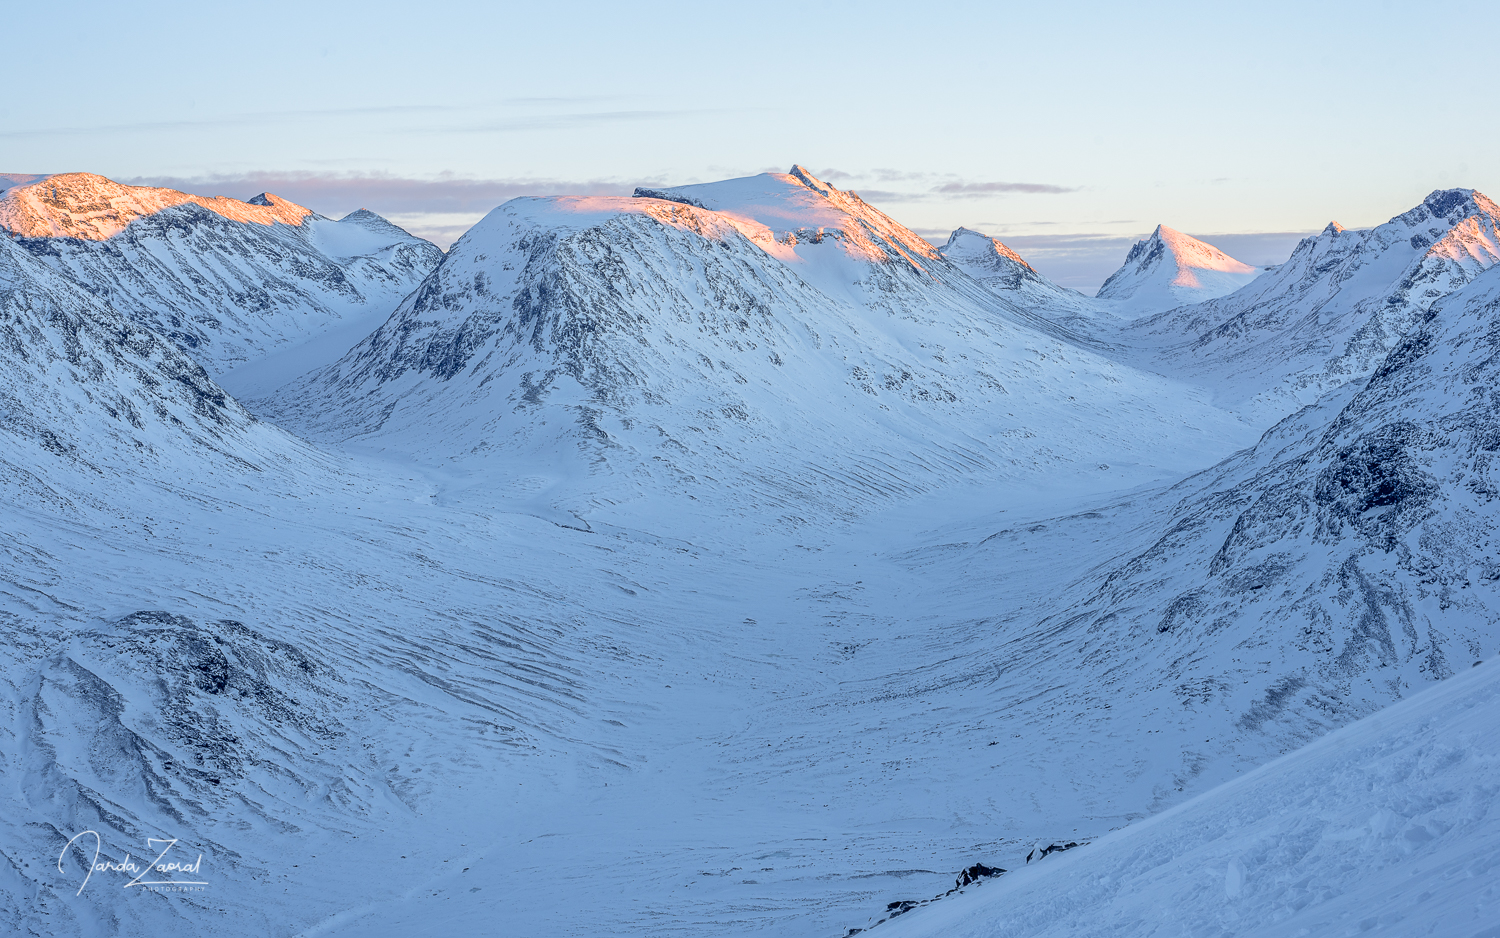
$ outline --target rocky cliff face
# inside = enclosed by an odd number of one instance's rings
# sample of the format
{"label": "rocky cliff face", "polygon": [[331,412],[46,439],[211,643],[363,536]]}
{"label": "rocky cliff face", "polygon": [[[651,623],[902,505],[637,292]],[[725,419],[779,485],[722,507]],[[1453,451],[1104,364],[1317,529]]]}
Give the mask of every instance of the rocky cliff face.
{"label": "rocky cliff face", "polygon": [[0,240],[0,414],[0,433],[9,439],[4,480],[8,485],[45,485],[48,464],[58,462],[80,472],[111,473],[126,469],[164,475],[177,471],[205,471],[214,465],[252,467],[287,460],[303,448],[280,431],[257,421],[211,379],[202,367],[156,333],[127,319],[98,297],[63,279],[18,242]]}

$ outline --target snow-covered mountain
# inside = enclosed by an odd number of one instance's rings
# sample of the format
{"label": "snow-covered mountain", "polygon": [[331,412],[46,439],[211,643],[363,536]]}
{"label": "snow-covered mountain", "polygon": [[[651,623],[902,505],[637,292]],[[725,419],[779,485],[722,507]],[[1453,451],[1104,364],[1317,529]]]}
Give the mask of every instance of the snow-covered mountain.
{"label": "snow-covered mountain", "polygon": [[95,295],[54,274],[51,268],[17,242],[0,239],[0,411],[0,433],[7,441],[0,459],[6,468],[2,481],[14,496],[57,498],[47,493],[49,472],[82,473],[102,480],[122,472],[168,477],[234,467],[260,470],[267,458],[286,462],[308,458],[305,448],[276,428],[260,423],[214,383],[202,367],[159,335],[126,319]]}
{"label": "snow-covered mountain", "polygon": [[[1020,302],[863,202],[796,167],[793,172],[605,198],[514,199],[478,224],[377,330],[351,337],[335,363],[243,408],[180,350],[34,246],[109,245],[173,212],[216,212],[188,201],[125,220],[114,202],[76,224],[125,227],[103,241],[26,237],[0,241],[0,436],[0,931],[19,934],[418,934],[612,935],[839,936],[948,889],[974,863],[1020,869],[1034,845],[1096,839],[1150,817],[1491,655],[1500,639],[1493,470],[1499,270],[1429,305],[1378,367],[1262,433],[1209,404],[1217,386],[1163,378],[1129,364],[1146,350],[1093,340]],[[138,894],[115,869],[87,874],[94,842],[66,843],[80,831],[98,832],[101,860],[139,859],[151,836],[177,837],[188,861],[203,853],[202,891]],[[1392,805],[1369,842],[1415,842],[1454,816]],[[232,221],[250,230],[393,233],[359,212],[342,222]],[[912,928],[995,892],[989,882],[879,925]],[[1042,874],[1090,856],[1125,857],[1102,841],[1042,861]],[[1190,842],[1216,869],[1214,890],[1231,879],[1223,840]],[[122,251],[113,270],[154,277],[155,261]],[[1242,895],[1257,888],[1260,867],[1240,854]],[[1216,794],[1204,818],[1239,810]]]}
{"label": "snow-covered mountain", "polygon": [[1132,246],[1122,267],[1106,280],[1096,295],[1121,315],[1131,318],[1204,301],[1236,291],[1257,278],[1261,271],[1229,256],[1213,246],[1160,224],[1151,235]]}
{"label": "snow-covered mountain", "polygon": [[939,253],[979,282],[1020,306],[1086,334],[1096,332],[1101,323],[1114,325],[1118,317],[1107,307],[1076,291],[1059,286],[1040,274],[1019,255],[998,239],[962,227],[953,231]]}
{"label": "snow-covered mountain", "polygon": [[1286,413],[1349,381],[1368,375],[1428,308],[1500,261],[1500,208],[1481,193],[1465,189],[1436,190],[1418,206],[1371,230],[1348,230],[1331,222],[1320,235],[1302,240],[1288,261],[1234,294],[1139,321],[1128,331],[1129,340],[1162,346],[1155,359],[1158,368],[1215,386],[1224,405],[1254,413]]}
{"label": "snow-covered mountain", "polygon": [[[1169,392],[1158,377],[1120,367],[1053,322],[1033,316],[981,286],[920,238],[866,204],[798,170],[620,198],[516,199],[495,210],[455,244],[435,274],[380,328],[336,364],[257,407],[322,440],[354,439],[411,453],[529,454],[533,464],[578,458],[637,492],[646,477],[672,480],[669,489],[716,480],[739,487],[769,517],[802,518],[797,506],[810,501],[848,515],[895,496],[987,472],[1014,479],[1049,472],[1088,476],[1111,471],[1122,481],[1158,473],[1166,452],[1225,453],[1247,429],[1200,405],[1192,389]],[[1166,406],[1175,415],[1146,418]]]}
{"label": "snow-covered mountain", "polygon": [[369,329],[392,310],[442,258],[441,250],[363,209],[338,222],[266,193],[247,202],[222,197],[206,198],[163,188],[124,186],[93,174],[68,172],[9,187],[0,194],[0,230],[66,280],[107,301],[116,311],[168,338],[215,375],[305,343],[343,322],[370,319]]}
{"label": "snow-covered mountain", "polygon": [[1150,545],[1119,565],[1097,572],[1097,583],[1083,600],[1056,613],[1099,661],[1130,660],[1160,681],[1162,704],[1234,716],[1238,730],[1272,736],[1279,747],[1295,746],[1333,726],[1388,704],[1426,682],[1445,677],[1492,646],[1500,630],[1500,608],[1492,585],[1500,576],[1500,557],[1491,543],[1500,526],[1494,503],[1500,494],[1491,453],[1500,437],[1500,420],[1489,390],[1500,378],[1492,346],[1500,313],[1500,270],[1492,270],[1433,307],[1387,356],[1366,382],[1351,384],[1272,427],[1255,447],[1179,484],[1162,496],[1175,501]]}

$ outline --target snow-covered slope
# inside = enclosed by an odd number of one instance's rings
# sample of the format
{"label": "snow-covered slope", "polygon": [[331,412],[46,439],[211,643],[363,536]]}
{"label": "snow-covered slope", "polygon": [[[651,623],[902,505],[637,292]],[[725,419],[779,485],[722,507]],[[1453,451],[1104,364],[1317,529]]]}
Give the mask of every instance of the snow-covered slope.
{"label": "snow-covered slope", "polygon": [[[1166,809],[1462,668],[1496,648],[1494,402],[1500,270],[1441,301],[1368,380],[1343,386],[1204,473],[1243,430],[1178,383],[1140,372],[992,291],[891,220],[801,171],[623,199],[521,199],[493,211],[382,327],[331,367],[243,411],[164,339],[123,319],[18,239],[0,244],[20,298],[7,298],[0,546],[0,932],[43,936],[107,934],[658,936],[833,937],[886,916],[889,903],[934,896],[976,861],[1015,869],[1036,842],[1091,840]],[[104,860],[137,857],[160,834],[203,856],[203,891],[140,894],[107,869],[78,891],[93,844],[63,852],[69,836],[97,830]],[[268,423],[277,413],[323,442],[305,447]],[[974,898],[969,892],[881,926],[888,929]],[[382,226],[360,215],[335,232]]]}
{"label": "snow-covered slope", "polygon": [[443,255],[436,247],[363,210],[337,222],[269,194],[244,202],[221,197],[205,198],[167,189],[125,186],[89,173],[66,173],[11,187],[0,194],[0,230],[66,280],[106,300],[118,312],[168,338],[215,375],[302,344],[344,321],[384,317],[434,268]]}
{"label": "snow-covered slope", "polygon": [[1114,325],[1118,318],[1108,307],[1076,291],[1061,287],[1041,275],[1022,258],[999,240],[966,228],[953,231],[940,253],[980,283],[1022,307],[1087,334],[1095,333],[1101,324]]}
{"label": "snow-covered slope", "polygon": [[1113,471],[1119,481],[1150,478],[1172,453],[1223,454],[1247,429],[1200,405],[1191,389],[1169,390],[1161,378],[1119,367],[1052,322],[1038,319],[983,288],[918,237],[857,200],[795,173],[659,191],[672,197],[516,199],[494,211],[455,245],[436,273],[386,323],[333,367],[257,406],[306,434],[455,457],[528,453],[533,465],[561,460],[616,477],[615,499],[692,484],[733,484],[768,518],[807,518],[800,505],[842,518],[901,494],[943,487],[982,472],[1013,479],[1051,473],[1078,480]]}
{"label": "snow-covered slope", "polygon": [[48,174],[0,173],[0,192],[11,187],[28,185],[48,178]]}
{"label": "snow-covered slope", "polygon": [[1482,194],[1466,188],[1434,191],[1422,204],[1371,230],[1347,230],[1332,222],[1320,235],[1302,240],[1288,261],[1234,294],[1139,321],[1129,330],[1128,339],[1162,346],[1155,359],[1159,368],[1217,388],[1222,403],[1255,414],[1285,413],[1350,380],[1368,375],[1430,306],[1500,261],[1500,208]]}
{"label": "snow-covered slope", "polygon": [[1130,938],[1171,934],[1231,934],[1245,938],[1371,934],[1483,937],[1495,934],[1495,877],[1500,868],[1500,807],[1495,800],[1495,779],[1500,770],[1500,668],[1491,662],[1472,668],[1465,661],[1462,672],[1440,684],[1172,810],[1082,847],[1007,874],[886,922],[871,933],[879,938]]}
{"label": "snow-covered slope", "polygon": [[[1052,673],[1093,671],[1075,707],[1120,709],[1127,699],[1146,710],[1180,714],[1206,742],[1180,767],[1179,786],[1214,765],[1291,748],[1449,674],[1500,640],[1500,553],[1496,552],[1500,421],[1491,390],[1500,380],[1500,359],[1494,352],[1500,325],[1500,269],[1448,297],[1392,351],[1366,384],[1349,386],[1271,428],[1255,447],[1142,502],[1109,508],[1116,527],[1138,524],[1135,547],[1117,559],[1089,567],[1072,589],[1055,591],[1055,606],[1020,634],[1006,657]],[[951,579],[977,578],[1003,564],[1036,533],[1010,528],[941,561]]]}
{"label": "snow-covered slope", "polygon": [[1213,246],[1160,224],[1151,236],[1133,245],[1121,268],[1108,278],[1098,291],[1097,298],[1106,302],[1121,315],[1132,318],[1206,300],[1233,292],[1256,279],[1260,271],[1229,256]]}
{"label": "snow-covered slope", "polygon": [[166,477],[232,467],[259,471],[268,460],[286,463],[307,458],[306,448],[277,429],[259,422],[219,388],[198,364],[150,330],[125,319],[96,296],[52,275],[52,270],[15,242],[0,239],[0,413],[0,433],[7,441],[0,455],[0,480],[15,497],[43,497],[49,474],[64,470],[107,478],[123,471]]}
{"label": "snow-covered slope", "polygon": [[786,174],[768,173],[711,183],[664,188],[636,188],[637,198],[656,198],[708,209],[732,219],[764,226],[776,243],[792,250],[778,254],[784,260],[795,258],[799,275],[833,298],[847,298],[868,309],[910,318],[927,318],[927,309],[935,302],[945,306],[960,303],[988,307],[990,314],[1072,342],[1087,338],[1036,314],[1016,297],[1002,296],[1000,303],[958,264],[952,262],[928,241],[865,202],[853,191],[844,191],[816,177],[799,165]]}

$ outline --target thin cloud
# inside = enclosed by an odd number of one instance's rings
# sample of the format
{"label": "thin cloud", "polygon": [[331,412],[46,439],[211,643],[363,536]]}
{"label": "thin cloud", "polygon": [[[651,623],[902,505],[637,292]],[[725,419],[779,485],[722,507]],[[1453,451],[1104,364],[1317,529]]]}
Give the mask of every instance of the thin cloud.
{"label": "thin cloud", "polygon": [[18,138],[48,136],[93,135],[117,132],[157,132],[226,126],[307,122],[342,116],[388,116],[404,114],[421,114],[460,110],[454,107],[439,105],[393,105],[388,106],[290,111],[257,112],[216,118],[25,129],[0,131],[0,138]]}
{"label": "thin cloud", "polygon": [[[220,127],[308,123],[343,117],[383,117],[476,114],[495,108],[572,107],[629,99],[627,95],[593,95],[568,97],[522,97],[503,99],[475,105],[445,105],[437,104],[391,105],[251,112],[204,118],[0,130],[0,139],[152,132],[156,133]],[[709,112],[705,111],[616,110],[525,116],[495,121],[471,122],[445,128],[431,128],[426,132],[487,132],[540,129],[617,121],[647,120]]]}
{"label": "thin cloud", "polygon": [[332,217],[364,207],[383,215],[482,214],[517,196],[572,195],[628,195],[645,180],[622,181],[617,179],[569,180],[550,178],[522,178],[474,179],[445,174],[425,179],[382,174],[291,172],[262,172],[194,177],[156,176],[119,180],[128,184],[165,187],[207,196],[224,195],[242,199],[267,191]]}
{"label": "thin cloud", "polygon": [[868,189],[861,187],[858,191],[859,196],[867,201],[879,203],[904,202],[917,202],[930,200],[931,196],[924,193],[914,193],[890,190]]}
{"label": "thin cloud", "polygon": [[932,192],[942,195],[958,196],[965,195],[986,195],[1010,193],[1045,194],[1062,194],[1080,191],[1076,188],[1048,184],[1017,182],[951,182],[932,188]]}
{"label": "thin cloud", "polygon": [[917,172],[903,171],[887,168],[878,168],[871,171],[876,182],[888,183],[893,182],[908,182],[928,180],[934,178],[934,174],[926,172]]}

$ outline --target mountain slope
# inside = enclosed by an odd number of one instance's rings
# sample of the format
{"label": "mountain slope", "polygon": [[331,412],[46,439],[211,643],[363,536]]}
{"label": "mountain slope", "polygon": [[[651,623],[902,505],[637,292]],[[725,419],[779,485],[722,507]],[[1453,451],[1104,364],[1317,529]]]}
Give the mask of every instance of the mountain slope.
{"label": "mountain slope", "polygon": [[388,314],[442,258],[439,249],[364,211],[338,223],[268,194],[246,202],[220,197],[210,199],[166,189],[124,186],[91,174],[69,172],[7,189],[0,196],[0,229],[64,279],[104,299],[120,313],[166,337],[216,375],[313,338],[342,321]]}
{"label": "mountain slope", "polygon": [[1211,245],[1160,224],[1150,236],[1131,247],[1123,266],[1106,280],[1096,295],[1099,300],[1107,301],[1120,314],[1131,318],[1206,300],[1235,291],[1255,279],[1261,272],[1230,257]]}
{"label": "mountain slope", "polygon": [[1264,414],[1285,413],[1350,380],[1367,376],[1429,307],[1500,261],[1500,208],[1482,194],[1465,188],[1432,192],[1422,204],[1369,231],[1347,230],[1333,222],[1319,236],[1303,239],[1287,262],[1233,294],[1133,323],[1126,339],[1157,345],[1156,367],[1214,386],[1224,405]]}
{"label": "mountain slope", "polygon": [[[1167,393],[1159,378],[1126,370],[984,289],[919,238],[850,197],[825,197],[819,188],[790,174],[664,191],[675,199],[517,199],[497,209],[455,245],[435,275],[378,331],[325,372],[256,406],[321,439],[351,439],[400,449],[574,461],[581,452],[594,471],[639,492],[649,478],[739,486],[767,511],[793,519],[798,504],[845,516],[905,491],[924,491],[993,470],[1020,478],[1051,470],[1089,478],[1106,462],[1124,477],[1155,472],[1163,452],[1216,450],[1245,431],[1186,394]],[[1044,423],[1059,430],[1043,444],[1033,428]],[[1164,406],[1180,416],[1151,419]]]}
{"label": "mountain slope", "polygon": [[1487,662],[1161,815],[1132,825],[1097,842],[1021,869],[882,924],[873,934],[885,938],[1062,938],[1232,933],[1247,938],[1377,932],[1404,935],[1486,936],[1494,933],[1493,878],[1500,851],[1500,816],[1494,807],[1493,780],[1500,763],[1493,726],[1500,717],[1500,669]]}
{"label": "mountain slope", "polygon": [[203,368],[154,333],[125,319],[95,296],[53,276],[51,269],[14,242],[0,239],[0,358],[5,366],[0,371],[0,434],[9,440],[1,459],[6,487],[41,485],[49,464],[68,466],[68,471],[103,477],[126,470],[170,477],[180,472],[199,473],[221,468],[258,471],[271,463],[306,459],[306,448],[280,431],[256,420],[212,381]]}
{"label": "mountain slope", "polygon": [[[1500,271],[1494,269],[1434,307],[1363,386],[1348,386],[1270,429],[1256,446],[1117,515],[1121,526],[1144,508],[1137,547],[1119,559],[1094,566],[1007,654],[1037,665],[1099,669],[1079,705],[1125,702],[1185,715],[1208,740],[1182,780],[1225,758],[1243,759],[1300,745],[1329,728],[1370,713],[1430,681],[1446,677],[1500,639],[1500,607],[1493,585],[1500,578],[1495,451],[1500,435],[1491,389],[1500,378]],[[971,549],[950,576],[976,579],[1020,544],[1025,532],[1010,529]]]}
{"label": "mountain slope", "polygon": [[1117,317],[1104,306],[1076,291],[1058,286],[1037,272],[1022,258],[999,240],[966,228],[954,230],[939,252],[977,281],[1020,306],[1086,334],[1097,331],[1101,324],[1115,324]]}
{"label": "mountain slope", "polygon": [[[1166,489],[1154,482],[1212,462],[1244,432],[1182,384],[1125,367],[1107,350],[1014,304],[860,200],[798,170],[627,199],[519,199],[492,212],[387,320],[334,364],[253,404],[254,420],[177,349],[64,276],[24,238],[0,244],[18,300],[0,308],[5,378],[0,524],[0,931],[21,934],[487,934],[548,935],[832,936],[883,917],[890,903],[936,895],[976,861],[1020,869],[1033,844],[1090,839],[1155,813],[1454,672],[1496,644],[1494,467],[1500,271],[1489,271],[1430,310],[1369,380],[1345,384],[1264,434],[1258,445]],[[79,830],[97,830],[112,863],[166,834],[205,858],[206,891],[140,895],[106,870],[78,893],[89,852],[63,847]],[[1414,842],[1455,817],[1444,808],[1384,818],[1373,839]],[[379,218],[356,212],[334,234],[384,229]],[[975,896],[969,892],[880,927],[911,923]],[[322,442],[303,446],[268,423],[271,414]]]}

